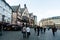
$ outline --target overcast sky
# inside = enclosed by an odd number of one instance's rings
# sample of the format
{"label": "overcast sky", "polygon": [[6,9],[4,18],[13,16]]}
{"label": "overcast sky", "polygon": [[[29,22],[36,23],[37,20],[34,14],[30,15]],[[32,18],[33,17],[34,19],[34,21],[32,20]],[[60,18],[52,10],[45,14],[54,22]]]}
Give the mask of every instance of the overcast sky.
{"label": "overcast sky", "polygon": [[34,15],[37,15],[37,19],[38,21],[44,18],[46,18],[56,16],[60,16],[60,0],[6,0],[8,4],[12,6],[13,5],[19,5],[20,3],[21,7],[24,7],[24,4],[26,4],[29,12],[31,13],[32,11]]}

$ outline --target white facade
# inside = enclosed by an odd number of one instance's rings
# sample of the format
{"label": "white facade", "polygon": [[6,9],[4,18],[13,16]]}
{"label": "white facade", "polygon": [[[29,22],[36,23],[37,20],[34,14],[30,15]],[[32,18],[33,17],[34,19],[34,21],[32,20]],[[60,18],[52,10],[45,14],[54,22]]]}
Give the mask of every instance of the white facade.
{"label": "white facade", "polygon": [[52,18],[48,19],[50,18],[44,19],[39,22],[40,26],[42,26],[42,27],[46,25],[54,25],[54,23],[56,27],[59,28],[60,28],[60,18],[58,17],[53,17],[55,18]]}
{"label": "white facade", "polygon": [[2,15],[6,15],[5,16],[4,20],[5,18],[5,22],[7,22],[11,23],[11,20],[12,10],[8,5],[7,3],[4,2],[6,1],[0,0],[0,21],[2,21]]}
{"label": "white facade", "polygon": [[60,19],[55,19],[52,21],[56,24],[60,24]]}
{"label": "white facade", "polygon": [[54,20],[43,20],[45,21],[40,21],[39,24],[41,27],[48,25],[54,25],[54,21],[53,23]]}
{"label": "white facade", "polygon": [[25,8],[24,13],[23,11],[22,16],[25,16],[29,17],[29,13],[27,8]]}

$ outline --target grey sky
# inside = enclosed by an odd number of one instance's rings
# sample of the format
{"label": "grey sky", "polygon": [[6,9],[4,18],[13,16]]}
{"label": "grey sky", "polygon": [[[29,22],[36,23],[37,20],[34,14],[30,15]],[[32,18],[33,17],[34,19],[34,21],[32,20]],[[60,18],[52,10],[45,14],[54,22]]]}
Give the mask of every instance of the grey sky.
{"label": "grey sky", "polygon": [[60,16],[60,0],[5,0],[11,5],[19,5],[20,3],[21,7],[24,7],[24,4],[26,4],[29,11],[29,12],[33,12],[34,15],[37,15],[38,19],[37,17],[38,21],[44,18],[46,18],[56,16]]}

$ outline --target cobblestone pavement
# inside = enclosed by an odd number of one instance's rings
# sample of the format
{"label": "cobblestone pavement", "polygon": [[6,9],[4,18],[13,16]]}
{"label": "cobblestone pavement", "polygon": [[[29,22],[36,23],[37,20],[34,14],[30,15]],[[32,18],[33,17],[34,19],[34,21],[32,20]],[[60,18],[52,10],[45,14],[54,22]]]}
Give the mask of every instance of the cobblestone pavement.
{"label": "cobblestone pavement", "polygon": [[46,33],[40,33],[39,37],[38,35],[37,37],[37,33],[34,32],[34,29],[31,29],[31,34],[29,38],[30,39],[25,38],[27,39],[23,39],[21,31],[4,31],[2,36],[0,36],[0,40],[56,40],[60,40],[60,30],[58,30],[55,34],[55,35],[54,37],[51,30],[47,30]]}

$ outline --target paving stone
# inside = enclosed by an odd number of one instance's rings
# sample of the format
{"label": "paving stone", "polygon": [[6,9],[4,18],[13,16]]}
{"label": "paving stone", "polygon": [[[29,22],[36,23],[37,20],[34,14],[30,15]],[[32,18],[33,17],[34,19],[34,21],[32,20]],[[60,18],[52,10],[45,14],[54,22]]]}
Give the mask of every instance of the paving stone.
{"label": "paving stone", "polygon": [[23,39],[23,35],[22,35],[21,31],[4,31],[2,36],[0,36],[0,40],[56,40],[60,40],[60,30],[58,30],[55,34],[55,35],[54,37],[51,30],[46,30],[46,33],[42,33],[40,32],[38,37],[37,34],[38,33],[35,33],[33,28],[31,28],[31,34],[29,38],[27,39],[28,38],[24,39]]}

